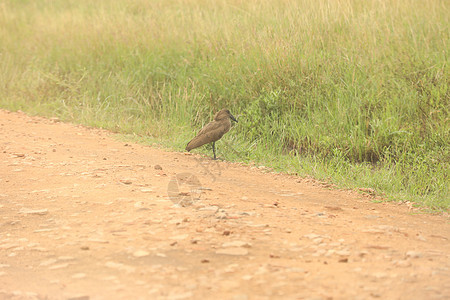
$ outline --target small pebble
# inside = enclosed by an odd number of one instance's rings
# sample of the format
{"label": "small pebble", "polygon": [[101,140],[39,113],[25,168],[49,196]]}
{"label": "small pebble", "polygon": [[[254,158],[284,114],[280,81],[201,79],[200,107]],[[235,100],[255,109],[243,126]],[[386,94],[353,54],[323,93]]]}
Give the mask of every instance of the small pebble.
{"label": "small pebble", "polygon": [[246,248],[238,247],[234,247],[230,248],[220,249],[216,251],[216,254],[230,255],[237,256],[241,256],[246,255],[248,254],[248,250]]}
{"label": "small pebble", "polygon": [[422,253],[415,251],[407,251],[406,253],[406,257],[413,258],[420,258],[422,257]]}
{"label": "small pebble", "polygon": [[224,243],[222,245],[223,248],[234,247],[238,247],[251,248],[251,244],[247,242],[243,241],[234,241],[230,242]]}
{"label": "small pebble", "polygon": [[150,255],[148,254],[150,253],[144,250],[138,250],[134,252],[133,255],[135,257],[142,257]]}

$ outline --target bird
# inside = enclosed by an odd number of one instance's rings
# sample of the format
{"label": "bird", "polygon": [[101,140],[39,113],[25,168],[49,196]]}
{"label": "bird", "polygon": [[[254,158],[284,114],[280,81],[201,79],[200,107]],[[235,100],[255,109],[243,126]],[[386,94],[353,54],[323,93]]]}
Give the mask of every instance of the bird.
{"label": "bird", "polygon": [[216,159],[215,142],[219,140],[223,135],[229,131],[231,127],[231,123],[230,119],[236,122],[238,122],[236,118],[232,115],[228,109],[224,108],[219,111],[215,114],[214,119],[201,129],[197,135],[187,144],[186,149],[188,152],[192,150],[208,143],[212,143],[213,152],[214,156],[214,160]]}

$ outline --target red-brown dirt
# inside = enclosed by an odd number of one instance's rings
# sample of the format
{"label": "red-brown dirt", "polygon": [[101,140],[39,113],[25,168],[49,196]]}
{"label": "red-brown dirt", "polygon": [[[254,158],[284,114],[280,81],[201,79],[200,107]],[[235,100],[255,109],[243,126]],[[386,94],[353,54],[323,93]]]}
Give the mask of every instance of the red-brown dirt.
{"label": "red-brown dirt", "polygon": [[372,299],[450,299],[450,224],[448,216],[425,214],[399,203],[373,203],[372,199],[354,192],[327,188],[311,180],[275,173],[268,170],[219,161],[195,154],[177,153],[121,141],[110,132],[0,110],[0,299]]}

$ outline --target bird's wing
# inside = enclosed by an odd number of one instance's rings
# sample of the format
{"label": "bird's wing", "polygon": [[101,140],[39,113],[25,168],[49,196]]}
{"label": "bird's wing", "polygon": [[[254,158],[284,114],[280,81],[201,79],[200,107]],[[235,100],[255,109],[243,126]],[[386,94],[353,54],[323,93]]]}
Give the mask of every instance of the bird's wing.
{"label": "bird's wing", "polygon": [[209,123],[202,128],[197,135],[198,136],[206,134],[206,133],[215,131],[221,127],[221,123],[216,121],[213,121]]}
{"label": "bird's wing", "polygon": [[222,137],[224,133],[225,133],[230,129],[225,125],[220,122],[212,121],[200,130],[196,137],[193,138],[187,145],[186,150],[189,151],[195,148],[202,146],[202,145],[216,141]]}

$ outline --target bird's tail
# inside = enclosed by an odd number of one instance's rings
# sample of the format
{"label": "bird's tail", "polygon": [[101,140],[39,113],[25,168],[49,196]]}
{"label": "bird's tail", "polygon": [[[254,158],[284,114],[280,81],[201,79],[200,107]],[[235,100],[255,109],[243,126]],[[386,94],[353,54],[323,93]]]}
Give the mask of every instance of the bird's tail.
{"label": "bird's tail", "polygon": [[196,136],[188,143],[185,149],[189,152],[191,150],[199,147],[207,143],[205,141],[203,135],[202,137]]}

